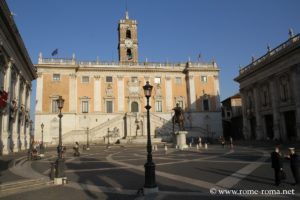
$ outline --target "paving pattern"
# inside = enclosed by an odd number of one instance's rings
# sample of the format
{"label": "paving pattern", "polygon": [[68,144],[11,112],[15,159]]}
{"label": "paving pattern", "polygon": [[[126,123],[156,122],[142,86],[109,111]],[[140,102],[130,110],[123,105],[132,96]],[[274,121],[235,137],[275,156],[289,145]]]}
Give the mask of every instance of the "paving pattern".
{"label": "paving pattern", "polygon": [[[188,150],[182,151],[173,148],[169,148],[166,152],[161,144],[157,150],[153,152],[153,158],[156,165],[156,181],[160,192],[154,196],[137,196],[137,190],[143,187],[144,181],[144,165],[146,162],[146,150],[145,146],[113,146],[109,148],[105,146],[98,146],[92,147],[90,151],[83,151],[80,157],[73,157],[72,151],[67,151],[65,158],[66,168],[65,172],[68,179],[68,184],[61,186],[48,186],[47,190],[58,194],[56,199],[60,199],[59,193],[62,193],[70,197],[75,194],[85,196],[85,199],[183,199],[215,199],[257,199],[280,198],[299,199],[300,186],[293,186],[289,183],[293,182],[291,174],[287,172],[288,178],[280,188],[274,186],[273,171],[270,166],[268,149],[258,148],[237,147],[233,150],[219,146],[210,146],[208,150],[203,149],[197,150],[195,147]],[[19,176],[29,178],[46,178],[50,172],[51,163],[55,161],[57,152],[48,150],[45,157],[41,160],[29,162],[23,157],[19,158],[10,171]],[[260,189],[287,190],[295,189],[296,195],[285,195],[243,194],[239,195],[235,194],[213,194],[218,190],[262,190]],[[32,193],[25,191],[4,197],[8,199],[21,197],[26,200],[32,198]],[[47,189],[42,188],[34,191],[35,195]],[[288,172],[288,163],[285,163],[287,170]]]}

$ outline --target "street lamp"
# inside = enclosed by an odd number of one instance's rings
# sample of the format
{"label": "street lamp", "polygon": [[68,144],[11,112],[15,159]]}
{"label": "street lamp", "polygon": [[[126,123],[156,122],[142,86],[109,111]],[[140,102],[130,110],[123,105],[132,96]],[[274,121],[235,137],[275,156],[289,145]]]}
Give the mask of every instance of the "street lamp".
{"label": "street lamp", "polygon": [[155,165],[152,159],[152,148],[150,132],[150,115],[149,111],[151,108],[151,106],[149,104],[149,99],[151,96],[151,94],[153,86],[152,87],[149,83],[149,81],[147,81],[143,88],[145,96],[147,99],[147,104],[145,107],[147,111],[147,164],[146,162],[144,166],[145,168],[145,178],[144,191],[145,193],[149,193],[158,192],[158,188],[156,184],[155,177]]}
{"label": "street lamp", "polygon": [[87,126],[87,145],[86,150],[87,150],[91,149],[89,147],[89,128]]}
{"label": "street lamp", "polygon": [[107,148],[109,148],[110,142],[109,138],[110,128],[108,128],[107,137],[108,141],[107,146]]}
{"label": "street lamp", "polygon": [[62,142],[62,134],[61,119],[63,116],[61,112],[62,108],[63,108],[64,100],[61,95],[57,100],[56,100],[59,111],[58,118],[59,116],[59,138],[58,153],[58,157],[56,161],[56,178],[60,178],[65,177],[64,170],[64,160],[62,156],[63,151]]}
{"label": "street lamp", "polygon": [[42,122],[41,127],[41,131],[42,135],[40,149],[40,154],[44,154],[44,150],[43,137],[43,133],[44,125]]}

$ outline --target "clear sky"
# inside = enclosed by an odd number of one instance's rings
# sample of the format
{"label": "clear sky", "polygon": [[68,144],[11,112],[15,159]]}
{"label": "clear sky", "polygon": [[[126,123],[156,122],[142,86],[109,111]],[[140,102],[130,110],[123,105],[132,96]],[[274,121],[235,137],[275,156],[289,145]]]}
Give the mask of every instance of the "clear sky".
{"label": "clear sky", "polygon": [[[295,34],[300,33],[300,0],[147,0],[126,0],[130,18],[136,19],[138,23],[139,61],[144,61],[148,57],[148,61],[167,62],[186,62],[190,56],[192,61],[196,61],[200,52],[203,60],[209,62],[214,58],[221,70],[220,77],[220,91],[222,100],[238,92],[239,86],[232,80],[238,75],[239,65],[244,66],[250,63],[252,55],[257,58],[266,53],[268,43],[272,49],[288,39],[288,29],[292,28]],[[117,49],[118,39],[117,29],[118,21],[124,17],[126,6],[125,0],[7,0],[8,5],[15,16],[15,20],[33,63],[37,63],[38,53],[42,52],[44,57],[51,57],[51,52],[58,47],[58,57],[64,58],[71,57],[74,51],[78,60],[96,60],[97,56],[103,61],[118,60],[118,53]],[[35,80],[33,86],[33,94],[32,103],[35,99]]]}

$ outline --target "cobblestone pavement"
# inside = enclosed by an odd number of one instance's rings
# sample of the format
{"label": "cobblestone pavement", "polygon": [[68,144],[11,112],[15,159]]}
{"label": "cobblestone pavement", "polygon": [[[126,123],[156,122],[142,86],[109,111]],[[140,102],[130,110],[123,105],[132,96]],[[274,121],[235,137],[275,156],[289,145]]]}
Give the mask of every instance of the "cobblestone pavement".
{"label": "cobblestone pavement", "polygon": [[[120,146],[116,145],[109,148],[105,146],[92,146],[89,151],[82,151],[80,157],[73,157],[71,148],[66,152],[65,159],[66,168],[65,172],[69,182],[62,186],[46,185],[7,192],[1,190],[0,199],[20,199],[24,200],[41,199],[143,199],[271,199],[278,198],[300,199],[300,186],[292,186],[293,181],[289,166],[288,160],[284,160],[284,168],[287,174],[287,178],[280,187],[274,186],[273,173],[270,163],[269,156],[272,149],[267,147],[254,147],[237,146],[232,150],[227,147],[223,148],[212,144],[207,150],[203,149],[198,150],[194,147],[184,151],[171,148],[166,152],[162,145],[158,145],[158,151],[153,151],[153,158],[156,165],[156,180],[160,193],[146,196],[138,196],[136,191],[144,185],[144,166],[147,154],[145,146]],[[47,149],[46,155],[42,160],[32,161],[26,161],[26,155],[21,155],[13,161],[9,170],[1,169],[4,175],[0,177],[0,181],[4,184],[12,180],[6,177],[13,176],[16,181],[34,179],[48,181],[51,163],[55,161],[57,155],[53,149]]]}

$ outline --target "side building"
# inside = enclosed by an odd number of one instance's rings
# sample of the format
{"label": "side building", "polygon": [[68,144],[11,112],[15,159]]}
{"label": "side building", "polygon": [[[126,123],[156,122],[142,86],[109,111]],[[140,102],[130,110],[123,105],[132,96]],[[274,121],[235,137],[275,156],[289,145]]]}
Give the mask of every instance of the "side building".
{"label": "side building", "polygon": [[0,155],[27,149],[29,147],[30,137],[30,128],[29,124],[30,118],[29,114],[30,110],[31,83],[36,77],[36,72],[17,28],[12,15],[5,1],[4,0],[0,0],[0,71],[0,132]]}
{"label": "side building", "polygon": [[294,35],[290,30],[290,37],[288,40],[272,50],[268,48],[268,52],[260,58],[254,61],[247,66],[241,69],[238,77],[234,78],[240,85],[240,91],[242,99],[243,115],[243,129],[244,137],[248,139],[257,139],[286,140],[300,140],[300,34]]}
{"label": "side building", "polygon": [[243,125],[242,106],[241,97],[239,93],[238,93],[222,101],[222,116],[223,134],[224,136],[228,141],[231,136],[234,140],[238,140],[243,139]]}
{"label": "side building", "polygon": [[205,136],[208,125],[210,135],[216,136],[222,133],[221,114],[219,96],[219,68],[215,62],[207,63],[166,63],[138,62],[137,21],[129,18],[126,12],[125,19],[119,20],[119,42],[118,46],[119,62],[87,61],[77,61],[75,55],[70,59],[44,58],[40,53],[38,62],[36,66],[38,71],[37,86],[37,96],[35,134],[35,138],[41,141],[41,123],[45,125],[43,139],[45,143],[58,144],[58,121],[56,100],[60,95],[66,100],[62,111],[64,115],[62,121],[63,143],[86,142],[88,137],[91,143],[101,142],[121,140],[134,142],[146,136],[146,112],[145,108],[146,99],[142,88],[148,80],[153,87],[153,93],[150,101],[151,107],[151,134],[156,137],[169,138],[173,130],[171,119],[173,115],[173,109],[177,103],[185,110],[185,126],[191,136],[201,135]]}

